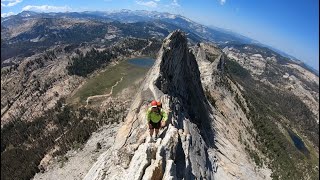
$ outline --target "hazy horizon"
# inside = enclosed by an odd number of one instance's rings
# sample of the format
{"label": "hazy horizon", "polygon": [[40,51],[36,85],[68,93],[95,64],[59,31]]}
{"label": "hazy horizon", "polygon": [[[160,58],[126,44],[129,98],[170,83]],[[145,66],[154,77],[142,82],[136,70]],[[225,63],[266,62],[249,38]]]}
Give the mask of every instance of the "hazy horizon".
{"label": "hazy horizon", "polygon": [[235,1],[225,0],[202,0],[198,1],[192,0],[188,1],[174,0],[137,0],[133,1],[117,0],[93,0],[89,2],[83,1],[69,0],[68,2],[61,0],[50,1],[46,0],[39,1],[35,0],[1,0],[1,8],[2,12],[1,17],[17,14],[23,11],[27,10],[39,12],[61,12],[106,11],[110,11],[126,9],[131,10],[144,10],[162,12],[167,12],[173,14],[179,14],[196,22],[211,27],[216,27],[231,31],[255,40],[261,43],[272,47],[293,56],[319,71],[319,6],[319,2],[314,0],[310,1],[295,0],[291,1],[287,0],[283,1],[272,1],[262,0],[258,2],[242,0]]}

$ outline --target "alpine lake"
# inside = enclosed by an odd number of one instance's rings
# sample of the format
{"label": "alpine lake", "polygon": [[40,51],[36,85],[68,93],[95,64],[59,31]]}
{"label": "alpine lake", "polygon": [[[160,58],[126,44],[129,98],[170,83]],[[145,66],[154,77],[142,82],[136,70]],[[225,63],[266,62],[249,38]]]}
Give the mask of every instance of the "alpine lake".
{"label": "alpine lake", "polygon": [[120,91],[126,88],[133,86],[137,81],[142,80],[145,76],[148,71],[152,66],[156,60],[149,57],[136,57],[138,58],[133,58],[125,60],[120,61],[119,63],[115,65],[109,66],[102,70],[94,76],[88,78],[84,83],[68,100],[71,104],[85,105],[87,98],[91,96],[102,95],[110,93],[113,86],[112,96],[116,96]]}

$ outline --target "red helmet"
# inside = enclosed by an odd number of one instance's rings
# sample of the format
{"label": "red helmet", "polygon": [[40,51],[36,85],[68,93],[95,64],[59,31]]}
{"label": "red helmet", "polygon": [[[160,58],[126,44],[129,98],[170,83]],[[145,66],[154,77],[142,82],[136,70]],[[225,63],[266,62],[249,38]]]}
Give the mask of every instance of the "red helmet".
{"label": "red helmet", "polygon": [[153,100],[151,103],[152,108],[153,107],[157,107],[157,101]]}

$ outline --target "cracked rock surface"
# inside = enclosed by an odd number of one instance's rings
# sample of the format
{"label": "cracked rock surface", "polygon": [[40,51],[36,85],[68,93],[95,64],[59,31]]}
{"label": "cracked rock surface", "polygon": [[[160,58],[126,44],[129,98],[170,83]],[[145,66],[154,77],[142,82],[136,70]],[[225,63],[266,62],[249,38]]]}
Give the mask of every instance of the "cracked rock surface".
{"label": "cracked rock surface", "polygon": [[[119,128],[114,144],[108,151],[101,155],[85,176],[84,180],[123,179],[130,179],[134,180],[147,179],[235,179],[263,179],[262,174],[255,173],[250,169],[241,168],[238,164],[228,164],[229,168],[237,167],[239,174],[228,173],[228,168],[218,168],[217,174],[213,170],[214,165],[213,156],[216,155],[219,157],[215,141],[216,135],[216,130],[213,123],[216,119],[214,109],[208,102],[204,94],[198,63],[192,49],[188,48],[185,34],[178,29],[170,34],[164,41],[154,65],[149,71],[131,106],[123,126]],[[146,113],[149,103],[154,99],[162,102],[163,108],[168,114],[168,119],[167,126],[160,131],[160,135],[156,142],[150,142],[149,134],[146,123]]]}

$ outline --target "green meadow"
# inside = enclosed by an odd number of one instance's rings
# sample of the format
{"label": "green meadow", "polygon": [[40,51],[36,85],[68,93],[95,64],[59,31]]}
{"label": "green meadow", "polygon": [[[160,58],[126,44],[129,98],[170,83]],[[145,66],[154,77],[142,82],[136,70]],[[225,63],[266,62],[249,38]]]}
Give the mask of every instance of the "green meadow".
{"label": "green meadow", "polygon": [[[91,96],[97,95],[101,95],[110,93],[112,87],[119,81],[121,81],[114,87],[112,95],[113,96],[117,95],[121,90],[130,86],[135,82],[141,78],[143,78],[149,69],[149,67],[141,67],[131,64],[126,61],[123,61],[116,65],[107,67],[105,70],[92,77],[88,78],[84,84],[75,92],[73,96],[68,99],[69,103],[77,105],[86,105],[86,99]],[[123,77],[122,81],[119,80]]]}

